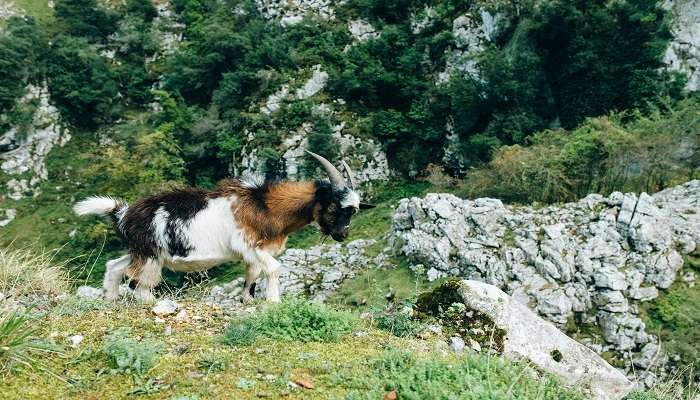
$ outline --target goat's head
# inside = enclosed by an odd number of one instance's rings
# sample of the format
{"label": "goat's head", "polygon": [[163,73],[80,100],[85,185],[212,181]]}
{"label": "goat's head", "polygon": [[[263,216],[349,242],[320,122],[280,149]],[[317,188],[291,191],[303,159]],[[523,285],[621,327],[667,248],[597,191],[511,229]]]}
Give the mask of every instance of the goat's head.
{"label": "goat's head", "polygon": [[324,235],[329,235],[335,240],[341,242],[349,236],[349,224],[352,217],[359,209],[373,208],[374,206],[360,202],[360,197],[356,190],[356,182],[350,167],[342,160],[342,164],[349,177],[349,185],[338,170],[325,158],[317,154],[307,151],[311,155],[319,161],[324,168],[330,180],[330,184],[320,184],[316,193],[319,206],[315,218]]}

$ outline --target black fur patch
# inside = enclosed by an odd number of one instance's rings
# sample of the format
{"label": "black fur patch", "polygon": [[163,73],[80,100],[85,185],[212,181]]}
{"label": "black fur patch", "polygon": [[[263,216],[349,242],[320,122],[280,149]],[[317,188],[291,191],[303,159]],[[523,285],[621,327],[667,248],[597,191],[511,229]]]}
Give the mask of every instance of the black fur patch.
{"label": "black fur patch", "polygon": [[160,250],[157,246],[152,224],[156,212],[161,206],[169,214],[166,223],[166,232],[168,247],[167,251],[174,256],[187,256],[191,248],[178,233],[178,225],[184,227],[195,214],[207,206],[206,192],[200,189],[185,188],[142,199],[129,208],[119,223],[117,231],[130,250],[132,254],[143,259],[154,258]]}

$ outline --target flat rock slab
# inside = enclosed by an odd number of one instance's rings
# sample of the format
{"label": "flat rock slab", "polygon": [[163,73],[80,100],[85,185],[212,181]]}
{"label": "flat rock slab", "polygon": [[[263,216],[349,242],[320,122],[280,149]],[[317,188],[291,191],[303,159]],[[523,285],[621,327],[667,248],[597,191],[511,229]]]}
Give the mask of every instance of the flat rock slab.
{"label": "flat rock slab", "polygon": [[590,393],[591,399],[598,400],[623,399],[635,386],[623,373],[610,365],[593,351],[565,335],[551,323],[541,318],[527,307],[515,300],[495,286],[472,280],[462,280],[459,286],[464,303],[468,309],[476,310],[490,317],[497,327],[506,331],[503,350],[503,355],[509,359],[519,361],[529,361],[542,371],[558,376],[564,384],[582,388]]}

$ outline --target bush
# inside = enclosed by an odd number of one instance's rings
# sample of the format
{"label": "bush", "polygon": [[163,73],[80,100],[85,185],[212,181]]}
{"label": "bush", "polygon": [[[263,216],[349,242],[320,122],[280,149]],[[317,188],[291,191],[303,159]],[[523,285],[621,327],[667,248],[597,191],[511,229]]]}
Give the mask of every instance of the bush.
{"label": "bush", "polygon": [[700,109],[700,102],[696,99],[687,99],[662,112],[657,110],[645,118],[636,112],[630,115],[616,114],[587,120],[570,133],[562,130],[545,131],[533,135],[530,148],[517,145],[501,147],[487,166],[471,170],[463,186],[465,196],[491,196],[514,202],[529,203],[535,201],[547,203],[576,200],[590,193],[608,193],[614,191],[654,192],[697,176],[700,148],[700,120],[696,117]]}
{"label": "bush", "polygon": [[286,341],[317,342],[335,342],[348,333],[356,326],[358,321],[357,317],[348,312],[335,310],[325,305],[311,303],[307,300],[298,298],[286,300],[279,304],[269,306],[260,315],[248,317],[242,320],[232,323],[226,330],[222,338],[223,342],[230,345],[248,345],[253,343],[258,336],[264,336],[274,339]]}
{"label": "bush", "polygon": [[109,121],[116,111],[113,107],[113,101],[117,98],[118,88],[115,74],[103,59],[89,45],[86,41],[70,37],[62,37],[56,40],[51,53],[48,68],[48,74],[52,77],[49,81],[49,87],[52,97],[58,104],[63,114],[74,124],[81,127],[94,127],[103,122]]}
{"label": "bush", "polygon": [[130,331],[126,328],[121,328],[110,333],[106,336],[103,347],[103,352],[108,358],[113,369],[117,372],[138,375],[142,375],[153,367],[164,350],[164,346],[161,342],[149,339],[136,340],[130,336]]}
{"label": "bush", "polygon": [[17,369],[25,368],[30,370],[35,369],[50,372],[47,365],[45,357],[50,354],[60,354],[59,349],[45,342],[39,341],[34,338],[36,331],[32,326],[32,322],[26,317],[15,313],[0,313],[0,375],[10,373]]}

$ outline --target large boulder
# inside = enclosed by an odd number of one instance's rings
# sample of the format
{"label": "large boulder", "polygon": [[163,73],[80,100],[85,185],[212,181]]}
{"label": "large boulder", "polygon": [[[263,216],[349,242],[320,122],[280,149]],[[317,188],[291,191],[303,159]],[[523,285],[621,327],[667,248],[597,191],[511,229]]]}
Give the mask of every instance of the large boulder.
{"label": "large boulder", "polygon": [[[592,350],[567,336],[549,322],[541,318],[526,306],[515,300],[497,287],[483,282],[471,280],[450,280],[437,290],[439,297],[454,303],[447,307],[440,307],[441,311],[448,307],[450,313],[449,321],[465,321],[462,332],[483,331],[485,326],[490,326],[492,331],[481,335],[493,341],[485,344],[499,352],[506,358],[517,361],[525,361],[540,371],[557,376],[565,384],[583,389],[593,399],[602,400],[621,399],[631,391],[635,386],[623,373],[609,364]],[[425,296],[419,302],[418,307],[424,307],[421,311],[429,311],[429,306],[425,308]],[[478,315],[480,320],[476,328],[474,315]],[[465,337],[471,343],[473,337]],[[469,317],[462,317],[454,312],[456,312]]]}

